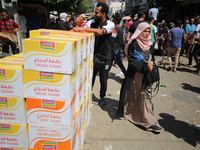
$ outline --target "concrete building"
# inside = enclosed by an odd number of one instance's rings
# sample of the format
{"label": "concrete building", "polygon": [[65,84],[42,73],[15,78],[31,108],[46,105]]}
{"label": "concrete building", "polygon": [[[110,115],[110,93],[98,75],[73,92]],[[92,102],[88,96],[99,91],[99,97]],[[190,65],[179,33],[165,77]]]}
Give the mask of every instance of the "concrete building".
{"label": "concrete building", "polygon": [[116,13],[115,12],[119,11],[121,14],[125,9],[125,2],[110,2],[109,9],[108,17],[109,16],[113,16],[111,15]]}
{"label": "concrete building", "polygon": [[121,0],[90,0],[90,3],[94,5],[95,6],[96,6],[98,2],[105,2],[109,7],[109,11],[108,16],[112,16],[112,14],[113,14],[117,11],[119,11],[121,14],[125,9],[125,2],[124,2]]}

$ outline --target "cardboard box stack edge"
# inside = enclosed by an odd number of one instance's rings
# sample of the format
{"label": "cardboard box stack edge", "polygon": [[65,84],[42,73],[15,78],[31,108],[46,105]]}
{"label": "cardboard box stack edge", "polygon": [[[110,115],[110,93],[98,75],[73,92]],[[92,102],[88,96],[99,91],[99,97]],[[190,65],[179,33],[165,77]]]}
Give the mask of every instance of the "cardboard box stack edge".
{"label": "cardboard box stack edge", "polygon": [[30,31],[30,38],[24,39],[23,42],[23,54],[21,53],[0,59],[0,143],[0,148],[10,148],[14,150],[38,150],[42,149],[71,150],[79,150],[83,148],[83,143],[86,135],[86,131],[91,117],[92,99],[91,83],[92,77],[93,67],[94,33],[79,33],[68,31],[41,29],[43,30],[34,30]]}

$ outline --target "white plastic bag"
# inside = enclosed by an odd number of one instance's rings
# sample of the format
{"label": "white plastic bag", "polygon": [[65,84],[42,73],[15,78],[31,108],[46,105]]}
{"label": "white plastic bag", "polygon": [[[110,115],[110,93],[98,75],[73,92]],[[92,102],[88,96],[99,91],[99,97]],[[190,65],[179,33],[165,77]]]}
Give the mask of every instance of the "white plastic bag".
{"label": "white plastic bag", "polygon": [[155,42],[154,49],[158,49],[158,44],[156,43]]}

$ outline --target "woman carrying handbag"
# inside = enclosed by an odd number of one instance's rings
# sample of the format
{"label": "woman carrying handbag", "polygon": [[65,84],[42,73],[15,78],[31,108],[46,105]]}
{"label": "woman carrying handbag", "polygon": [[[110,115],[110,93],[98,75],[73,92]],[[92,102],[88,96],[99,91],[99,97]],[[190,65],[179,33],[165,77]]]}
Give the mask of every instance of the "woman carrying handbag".
{"label": "woman carrying handbag", "polygon": [[121,90],[119,103],[118,108],[116,115],[116,118],[122,117],[126,117],[129,121],[137,125],[141,126],[150,131],[159,132],[163,130],[160,126],[157,125],[157,121],[153,113],[153,104],[151,100],[151,93],[145,91],[150,85],[145,85],[145,76],[147,72],[151,72],[154,66],[154,62],[152,60],[152,56],[150,47],[154,43],[150,42],[150,35],[151,31],[149,23],[144,22],[139,24],[136,30],[129,41],[126,47],[128,54],[128,67],[127,74],[122,86]]}

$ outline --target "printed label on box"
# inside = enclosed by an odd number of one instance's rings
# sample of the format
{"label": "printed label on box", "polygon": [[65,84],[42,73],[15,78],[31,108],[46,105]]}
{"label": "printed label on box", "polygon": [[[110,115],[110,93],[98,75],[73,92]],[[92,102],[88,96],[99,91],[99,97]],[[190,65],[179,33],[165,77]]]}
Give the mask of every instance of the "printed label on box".
{"label": "printed label on box", "polygon": [[28,135],[27,125],[25,124],[12,124],[4,123],[0,123],[0,143],[1,147],[17,148],[20,149],[27,149],[28,147],[28,138],[27,133]]}
{"label": "printed label on box", "polygon": [[58,125],[63,126],[70,127],[71,124],[75,116],[77,109],[76,98],[76,94],[75,94],[72,99],[71,101],[60,101],[41,99],[26,99],[27,111],[27,122],[32,124],[51,125]]}
{"label": "printed label on box", "polygon": [[71,74],[77,66],[77,49],[76,45],[77,45],[76,41],[70,41],[50,40],[29,39],[25,39],[24,41],[23,39],[24,60],[24,69],[29,70],[42,71],[51,72],[62,73]]}
{"label": "printed label on box", "polygon": [[8,65],[0,64],[0,96],[3,97],[10,97],[23,98],[23,90],[22,73],[22,66],[18,65]]}
{"label": "printed label on box", "polygon": [[51,149],[64,150],[68,149],[70,150],[72,146],[72,143],[75,132],[75,129],[76,127],[74,123],[73,124],[70,129],[65,127],[59,126],[55,126],[41,125],[37,125],[29,124],[29,148],[32,149]]}
{"label": "printed label on box", "polygon": [[24,70],[23,72],[24,92],[24,97],[27,98],[50,99],[48,100],[59,100],[70,101],[72,97],[76,92],[78,90],[78,86],[77,79],[78,81],[77,74],[77,69],[74,70],[73,74],[69,75],[65,74],[61,74],[45,72],[41,72]]}
{"label": "printed label on box", "polygon": [[77,49],[77,55],[76,53],[77,57],[76,61],[77,60],[78,62],[78,66],[83,59],[83,56],[80,54],[84,51],[82,43],[81,43],[83,38],[77,38],[66,36],[61,36],[63,35],[57,36],[58,35],[53,35],[49,34],[51,35],[39,36],[34,37],[34,39],[39,39],[43,40],[47,39],[54,40],[69,41],[71,41],[75,42],[74,48]]}
{"label": "printed label on box", "polygon": [[21,98],[14,98],[4,97],[0,97],[0,122],[15,123],[21,124],[26,123],[26,115],[25,100]]}

